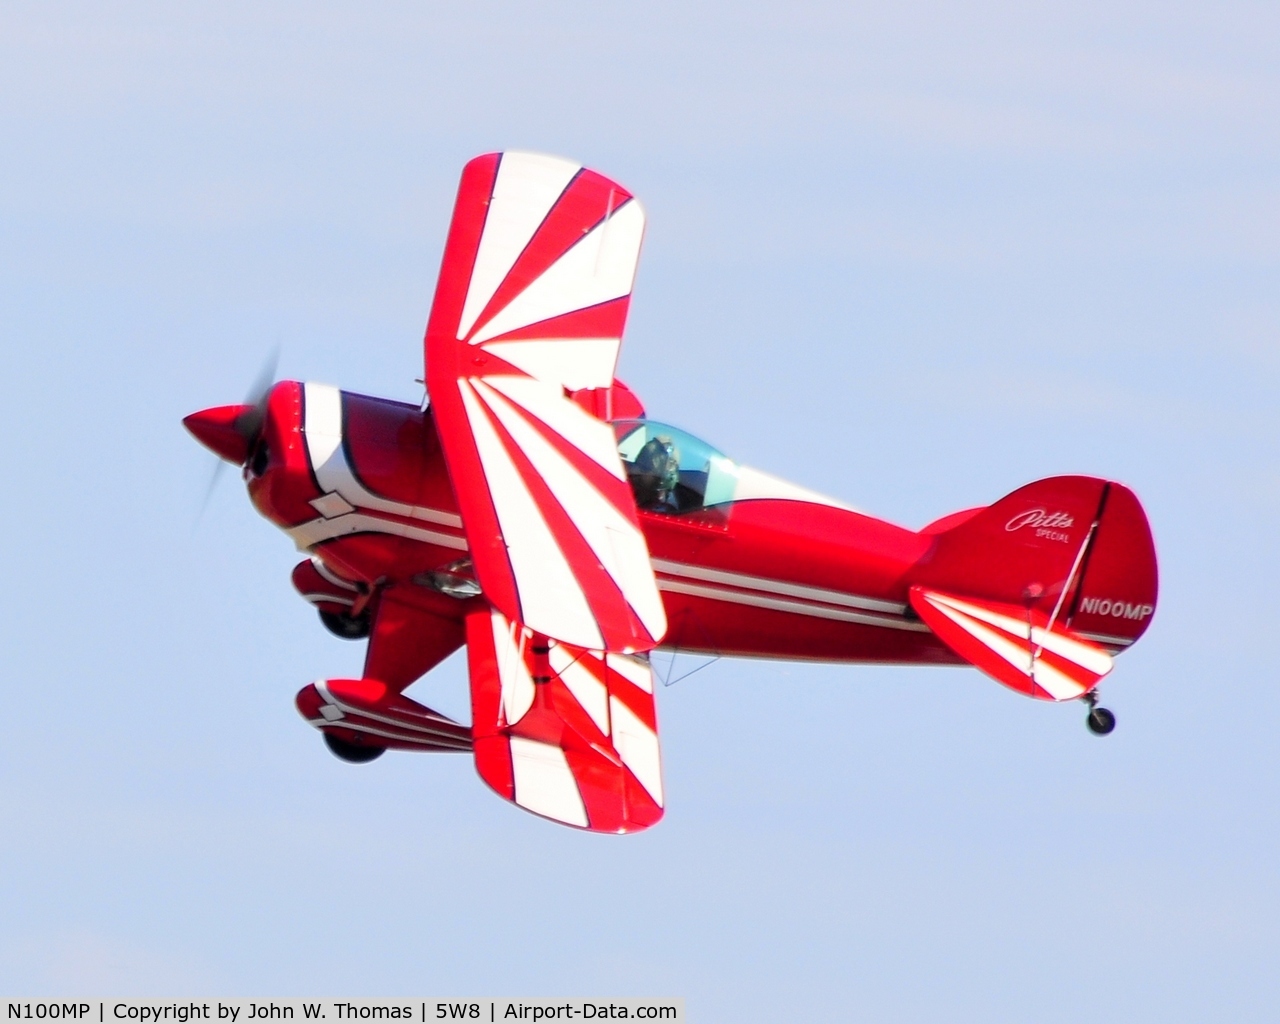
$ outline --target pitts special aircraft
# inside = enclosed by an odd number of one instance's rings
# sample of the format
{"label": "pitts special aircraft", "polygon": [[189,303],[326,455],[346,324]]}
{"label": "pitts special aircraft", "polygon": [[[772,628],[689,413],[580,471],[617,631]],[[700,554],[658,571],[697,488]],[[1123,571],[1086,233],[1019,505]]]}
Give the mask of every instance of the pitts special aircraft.
{"label": "pitts special aircraft", "polygon": [[[595,172],[558,158],[514,152],[477,157],[464,168],[424,342],[428,407],[372,398],[313,383],[279,381],[245,404],[206,409],[183,421],[198,440],[242,470],[253,505],[310,556],[295,568],[292,582],[338,636],[369,639],[362,679],[319,680],[299,692],[296,706],[340,759],[368,762],[387,750],[472,751],[480,777],[505,799],[555,821],[597,832],[633,833],[659,821],[665,802],[649,651],[841,662],[971,664],[1011,689],[1044,701],[1083,700],[1090,730],[1105,735],[1116,721],[1094,696],[1115,655],[1148,629],[1157,601],[1157,563],[1147,519],[1132,490],[1104,479],[1066,475],[1031,483],[989,506],[955,513],[913,532],[744,465],[674,427],[647,419],[638,398],[614,376],[644,229],[643,208],[625,188]],[[469,728],[413,701],[402,691],[466,643],[473,719]]]}

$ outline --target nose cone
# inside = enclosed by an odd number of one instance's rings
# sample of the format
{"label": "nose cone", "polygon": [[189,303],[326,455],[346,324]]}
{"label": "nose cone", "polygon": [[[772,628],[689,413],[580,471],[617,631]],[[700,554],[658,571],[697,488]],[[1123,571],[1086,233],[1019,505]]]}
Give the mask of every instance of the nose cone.
{"label": "nose cone", "polygon": [[241,465],[248,459],[250,438],[241,426],[244,420],[254,412],[254,406],[242,404],[212,408],[194,413],[184,418],[183,423],[196,439],[220,457],[236,465]]}

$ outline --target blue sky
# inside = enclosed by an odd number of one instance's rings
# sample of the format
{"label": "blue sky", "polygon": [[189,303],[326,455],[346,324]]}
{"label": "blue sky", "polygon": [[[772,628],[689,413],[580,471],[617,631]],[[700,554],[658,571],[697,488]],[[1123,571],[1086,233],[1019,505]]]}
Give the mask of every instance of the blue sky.
{"label": "blue sky", "polygon": [[[5,4],[0,17],[0,371],[8,527],[0,541],[0,665],[7,725],[0,755],[0,991],[33,993],[684,995],[696,1020],[1269,1020],[1280,1003],[1277,744],[1280,716],[1271,651],[1280,506],[1276,397],[1280,381],[1280,13],[1267,3],[644,4]],[[1108,475],[1134,486],[1151,514],[1161,561],[1162,600],[1152,629],[1103,686],[1120,726],[1106,741],[1088,735],[1079,709],[1025,701],[972,671],[721,662],[660,692],[669,814],[655,831],[623,840],[579,835],[525,816],[489,795],[466,760],[391,755],[366,768],[337,763],[292,708],[293,693],[312,678],[357,674],[362,649],[329,637],[290,588],[291,544],[255,515],[232,478],[197,519],[212,460],[179,427],[186,412],[239,399],[277,344],[283,375],[416,401],[424,326],[458,173],[469,156],[499,148],[539,149],[580,159],[629,185],[648,206],[649,228],[621,370],[656,416],[682,425],[743,460],[912,527],[1060,471]],[[463,714],[466,678],[456,658],[415,688],[423,701]]]}

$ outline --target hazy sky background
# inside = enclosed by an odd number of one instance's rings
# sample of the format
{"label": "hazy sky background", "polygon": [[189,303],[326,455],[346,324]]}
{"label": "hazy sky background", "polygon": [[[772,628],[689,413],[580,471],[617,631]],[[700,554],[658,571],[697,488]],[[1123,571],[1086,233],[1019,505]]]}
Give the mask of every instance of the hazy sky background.
{"label": "hazy sky background", "polygon": [[[1272,2],[855,3],[75,4],[5,2],[0,8],[0,467],[9,488],[0,614],[0,992],[40,994],[377,995],[684,995],[695,1022],[805,1020],[929,1021],[1274,1020],[1280,997],[1280,909],[1275,638],[1280,517],[1280,9]],[[1102,687],[1120,725],[1107,740],[1086,733],[1082,708],[1028,702],[972,671],[721,662],[659,693],[669,810],[661,826],[637,838],[589,837],[539,821],[491,796],[466,759],[391,754],[369,767],[338,763],[293,708],[293,694],[314,677],[358,674],[364,648],[331,638],[290,587],[291,543],[253,512],[231,473],[197,522],[213,459],[180,429],[184,413],[241,399],[270,349],[282,345],[281,375],[416,401],[424,326],[458,174],[469,156],[505,147],[570,155],[620,179],[646,203],[650,223],[621,370],[650,409],[748,462],[912,527],[1061,471],[1109,475],[1134,487],[1150,511],[1161,561],[1161,602],[1152,629]],[[459,715],[468,708],[463,663],[456,657],[414,688],[418,699]]]}

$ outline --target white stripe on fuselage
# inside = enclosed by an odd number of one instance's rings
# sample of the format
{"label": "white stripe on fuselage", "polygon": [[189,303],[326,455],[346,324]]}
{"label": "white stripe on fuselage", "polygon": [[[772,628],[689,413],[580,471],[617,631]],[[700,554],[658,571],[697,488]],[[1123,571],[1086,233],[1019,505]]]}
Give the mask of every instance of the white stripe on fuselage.
{"label": "white stripe on fuselage", "polygon": [[343,444],[344,430],[341,390],[328,385],[307,382],[304,387],[304,435],[309,461],[320,487],[326,494],[335,493],[354,506],[368,510],[374,510],[460,529],[463,521],[456,514],[395,501],[372,493],[357,479],[347,461]]}
{"label": "white stripe on fuselage", "polygon": [[792,583],[658,559],[652,559],[654,570],[666,574],[764,592],[901,616],[907,608],[905,604]]}
{"label": "white stripe on fuselage", "polygon": [[1134,644],[1134,638],[1109,635],[1086,632],[1078,632],[1076,635],[1083,639],[1092,641],[1107,646],[1125,647]]}
{"label": "white stripe on fuselage", "polygon": [[807,616],[888,628],[929,633],[928,627],[919,622],[822,605],[812,602],[770,597],[758,592],[748,592],[663,578],[658,579],[659,590]]}
{"label": "white stripe on fuselage", "polygon": [[353,512],[330,519],[317,519],[284,530],[294,541],[300,551],[308,551],[318,543],[355,533],[370,532],[389,534],[461,551],[468,550],[464,537],[431,530],[379,516]]}
{"label": "white stripe on fuselage", "polygon": [[[309,463],[325,495],[336,494],[355,509],[330,517],[323,516],[285,530],[304,552],[322,542],[356,533],[373,532],[398,536],[459,551],[467,551],[466,537],[382,517],[378,512],[460,529],[463,521],[455,513],[406,504],[373,494],[357,479],[346,458],[343,442],[342,392],[329,385],[306,383],[304,387],[304,435]],[[658,578],[658,590],[812,617],[914,631],[928,631],[924,624],[904,619],[905,603],[661,559],[651,559],[654,572],[682,579]]]}
{"label": "white stripe on fuselage", "polygon": [[382,513],[461,530],[462,521],[455,513],[395,501],[372,493],[358,480],[347,461],[343,443],[344,427],[341,390],[328,385],[305,383],[304,388],[304,438],[308,460],[323,495],[310,503],[322,514],[319,518],[285,529],[300,550],[307,551],[321,542],[356,533],[373,532],[388,534],[462,551],[468,548],[462,535],[435,530],[370,513]]}

